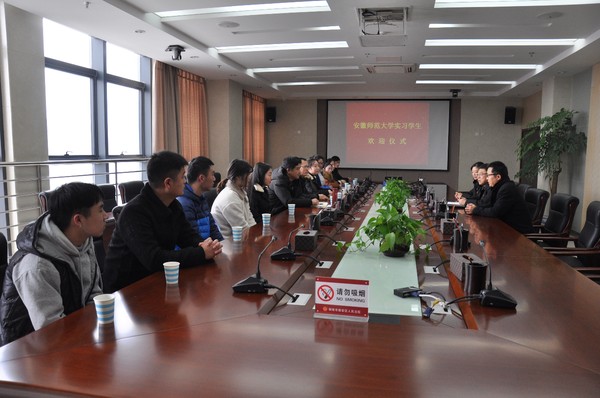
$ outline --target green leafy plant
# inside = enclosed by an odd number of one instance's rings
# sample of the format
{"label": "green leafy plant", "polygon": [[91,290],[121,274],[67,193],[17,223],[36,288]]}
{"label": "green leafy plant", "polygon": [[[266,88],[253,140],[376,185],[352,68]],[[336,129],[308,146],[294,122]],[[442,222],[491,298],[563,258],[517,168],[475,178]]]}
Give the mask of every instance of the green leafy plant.
{"label": "green leafy plant", "polygon": [[382,206],[391,206],[399,210],[403,209],[404,205],[411,194],[411,187],[404,181],[400,179],[388,179],[385,186],[380,192],[378,192],[375,197],[375,202]]}
{"label": "green leafy plant", "polygon": [[553,195],[557,190],[558,177],[562,170],[563,155],[571,155],[576,154],[584,150],[586,146],[586,135],[582,132],[577,132],[576,127],[572,123],[573,115],[577,112],[562,108],[558,113],[538,119],[527,126],[530,130],[519,140],[516,152],[518,159],[523,160],[523,166],[517,176],[534,177],[542,172],[550,182],[550,190]]}

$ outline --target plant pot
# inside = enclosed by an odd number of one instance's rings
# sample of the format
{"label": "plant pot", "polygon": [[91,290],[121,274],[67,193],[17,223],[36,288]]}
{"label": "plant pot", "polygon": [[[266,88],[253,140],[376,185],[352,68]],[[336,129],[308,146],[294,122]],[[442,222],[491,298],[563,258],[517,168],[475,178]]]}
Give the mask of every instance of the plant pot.
{"label": "plant pot", "polygon": [[409,252],[410,248],[408,245],[395,245],[393,249],[389,250],[383,252],[384,255],[390,257],[402,257],[407,253]]}

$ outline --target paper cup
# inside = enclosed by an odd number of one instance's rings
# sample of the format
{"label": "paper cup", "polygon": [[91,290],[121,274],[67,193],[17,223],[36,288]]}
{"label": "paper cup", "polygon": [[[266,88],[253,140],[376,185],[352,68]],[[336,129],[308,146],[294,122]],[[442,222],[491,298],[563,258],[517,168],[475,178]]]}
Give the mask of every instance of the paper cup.
{"label": "paper cup", "polygon": [[103,324],[114,323],[114,312],[115,294],[102,294],[94,297],[94,301],[96,310],[98,323]]}
{"label": "paper cup", "polygon": [[296,205],[294,204],[288,204],[288,210],[290,215],[291,215],[295,213],[295,209]]}
{"label": "paper cup", "polygon": [[270,225],[271,214],[269,213],[262,213],[262,222],[264,226]]}
{"label": "paper cup", "polygon": [[233,225],[232,230],[233,241],[238,242],[242,240],[242,235],[243,227],[239,226],[234,226]]}
{"label": "paper cup", "polygon": [[180,263],[175,261],[164,262],[163,264],[166,282],[168,284],[176,284],[178,283],[179,275],[179,269]]}

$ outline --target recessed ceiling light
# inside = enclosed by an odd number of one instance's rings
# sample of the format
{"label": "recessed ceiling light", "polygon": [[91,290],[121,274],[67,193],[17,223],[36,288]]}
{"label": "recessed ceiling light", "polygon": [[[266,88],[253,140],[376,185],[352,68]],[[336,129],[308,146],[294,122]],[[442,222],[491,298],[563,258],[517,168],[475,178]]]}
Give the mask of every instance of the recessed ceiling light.
{"label": "recessed ceiling light", "polygon": [[309,32],[328,31],[341,30],[340,26],[335,26],[320,26],[314,27],[294,28],[272,29],[252,30],[248,30],[232,31],[231,33],[236,35],[257,34],[269,33],[292,32]]}
{"label": "recessed ceiling light", "polygon": [[578,39],[568,38],[570,39],[430,39],[425,41],[425,46],[571,46],[575,45]]}
{"label": "recessed ceiling light", "polygon": [[490,81],[468,80],[417,80],[415,84],[454,84],[477,85],[513,85],[516,83],[513,81]]}
{"label": "recessed ceiling light", "polygon": [[254,73],[260,73],[283,72],[289,72],[308,71],[331,70],[354,70],[360,68],[357,66],[303,66],[301,67],[276,67],[254,68],[248,70]]}
{"label": "recessed ceiling light", "polygon": [[519,7],[542,6],[563,6],[574,5],[599,4],[600,0],[436,0],[434,8],[471,8],[494,7]]}
{"label": "recessed ceiling light", "polygon": [[344,41],[333,41],[329,42],[315,42],[293,43],[282,43],[268,44],[252,45],[232,46],[214,47],[220,53],[233,53],[248,52],[271,51],[293,50],[312,49],[344,48],[348,48],[348,43]]}
{"label": "recessed ceiling light", "polygon": [[481,69],[485,70],[488,69],[511,70],[536,69],[539,65],[531,64],[420,64],[418,68],[422,70],[425,69]]}
{"label": "recessed ceiling light", "polygon": [[235,22],[229,21],[223,21],[218,24],[219,27],[226,28],[235,28],[240,26],[240,24]]}
{"label": "recessed ceiling light", "polygon": [[285,14],[294,13],[319,12],[331,11],[327,1],[302,1],[298,2],[257,4],[217,7],[198,9],[179,10],[156,12],[155,14],[164,20],[169,20],[189,18],[216,18],[246,16],[259,15]]}
{"label": "recessed ceiling light", "polygon": [[[465,28],[505,28],[509,26],[512,28],[533,28],[531,27],[546,28],[552,26],[552,23],[548,22],[549,23],[531,24],[493,24],[462,24],[440,23],[430,23],[428,27],[431,29],[442,29]],[[540,16],[537,17],[540,18]]]}
{"label": "recessed ceiling light", "polygon": [[366,82],[364,81],[308,81],[306,82],[293,82],[275,83],[276,86],[295,86],[316,85],[334,85],[357,84],[366,84]]}

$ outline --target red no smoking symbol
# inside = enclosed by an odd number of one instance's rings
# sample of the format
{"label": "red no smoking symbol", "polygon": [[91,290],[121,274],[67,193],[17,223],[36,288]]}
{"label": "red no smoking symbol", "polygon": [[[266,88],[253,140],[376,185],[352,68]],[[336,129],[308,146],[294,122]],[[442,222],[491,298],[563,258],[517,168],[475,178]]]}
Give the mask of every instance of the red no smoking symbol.
{"label": "red no smoking symbol", "polygon": [[324,301],[329,301],[333,299],[334,295],[334,291],[330,286],[326,285],[321,285],[318,289],[317,293],[320,299]]}

